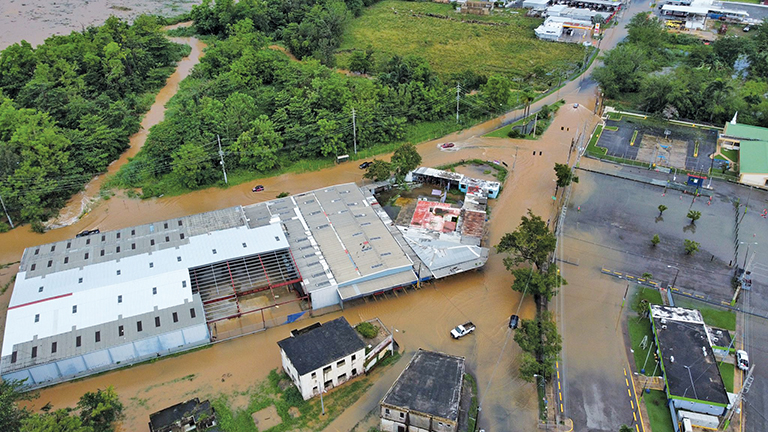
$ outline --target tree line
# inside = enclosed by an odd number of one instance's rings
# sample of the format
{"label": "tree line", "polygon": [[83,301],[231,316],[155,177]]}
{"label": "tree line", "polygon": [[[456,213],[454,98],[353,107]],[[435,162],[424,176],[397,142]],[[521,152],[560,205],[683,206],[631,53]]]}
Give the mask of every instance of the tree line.
{"label": "tree line", "polygon": [[667,119],[678,118],[720,124],[730,120],[735,112],[739,112],[739,122],[768,127],[768,60],[768,26],[765,22],[753,27],[749,35],[723,37],[706,44],[695,36],[667,32],[661,20],[648,14],[637,14],[628,25],[628,38],[603,57],[604,65],[596,69],[593,76],[599,83],[606,97]]}
{"label": "tree line", "polygon": [[[141,188],[143,197],[158,196],[174,189],[194,189],[222,183],[221,160],[231,176],[264,175],[299,161],[339,156],[353,152],[353,138],[357,140],[357,150],[402,140],[408,126],[446,119],[455,114],[456,87],[443,82],[423,58],[394,56],[378,68],[381,72],[373,77],[347,76],[323,64],[326,60],[306,43],[295,44],[285,38],[296,27],[325,25],[334,31],[316,30],[323,34],[336,34],[344,28],[317,17],[313,12],[331,7],[354,14],[344,2],[299,3],[288,12],[285,0],[262,3],[243,1],[234,4],[229,0],[214,2],[206,1],[192,10],[196,30],[212,35],[205,55],[168,105],[164,121],[152,128],[142,152],[118,173],[117,181],[121,186]],[[509,80],[502,80],[506,85],[462,97],[462,115],[476,118],[507,108],[509,100]],[[273,38],[280,38],[292,53],[303,60],[295,62],[278,50],[270,48]],[[352,110],[356,118],[353,131]]]}
{"label": "tree line", "polygon": [[[189,47],[173,43],[165,37],[157,17],[139,16],[132,25],[112,16],[100,27],[92,27],[64,36],[53,36],[36,48],[25,41],[10,46],[0,53],[0,193],[8,209],[22,221],[44,220],[65,204],[68,198],[93,176],[101,172],[128,147],[129,137],[140,129],[140,117],[151,105],[153,98],[151,93],[160,88]],[[0,222],[0,230],[8,228]]]}

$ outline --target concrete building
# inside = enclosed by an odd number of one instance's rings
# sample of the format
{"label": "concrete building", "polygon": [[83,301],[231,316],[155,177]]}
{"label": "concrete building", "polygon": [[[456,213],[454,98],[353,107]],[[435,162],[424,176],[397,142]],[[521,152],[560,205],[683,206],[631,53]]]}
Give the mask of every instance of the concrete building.
{"label": "concrete building", "polygon": [[681,19],[685,21],[684,25],[686,29],[705,29],[707,19],[721,20],[740,22],[745,22],[749,19],[749,15],[746,11],[738,9],[733,9],[726,7],[720,2],[716,2],[712,0],[685,0],[683,1],[672,1],[666,3],[660,7],[660,13],[663,18],[678,20]]}
{"label": "concrete building", "polygon": [[323,391],[342,384],[348,380],[365,372],[365,344],[345,318],[341,317],[323,324],[317,323],[305,328],[292,331],[291,336],[278,342],[280,349],[283,369],[291,378],[305,400],[318,395]]}
{"label": "concrete building", "polygon": [[665,382],[665,389],[674,421],[676,411],[682,410],[704,414],[718,416],[725,414],[730,401],[723,382],[712,347],[712,341],[699,311],[688,309],[658,305],[651,305],[651,319]]}
{"label": "concrete building", "polygon": [[756,126],[738,124],[735,115],[733,120],[725,124],[723,131],[718,135],[718,146],[722,148],[739,150],[739,181],[744,184],[763,188],[768,187],[768,129]]}
{"label": "concrete building", "polygon": [[190,400],[183,402],[154,413],[150,415],[149,428],[150,432],[186,432],[198,430],[203,431],[209,430],[217,425],[215,410],[208,400],[200,402],[198,397]]}
{"label": "concrete building", "polygon": [[419,349],[380,403],[380,429],[386,432],[454,432],[458,430],[462,389],[465,369],[464,358],[431,351]]}

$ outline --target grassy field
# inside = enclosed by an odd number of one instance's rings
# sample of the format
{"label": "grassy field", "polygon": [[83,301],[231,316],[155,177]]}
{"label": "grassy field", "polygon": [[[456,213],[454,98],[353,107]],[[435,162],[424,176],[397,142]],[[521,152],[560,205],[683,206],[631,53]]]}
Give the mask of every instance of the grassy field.
{"label": "grassy field", "polygon": [[[467,70],[488,76],[497,72],[508,76],[527,77],[538,65],[544,74],[557,70],[573,69],[573,65],[584,60],[585,52],[583,47],[577,44],[555,43],[537,40],[533,31],[543,20],[535,18],[527,18],[521,13],[513,13],[507,10],[499,10],[488,16],[459,14],[448,4],[386,0],[367,8],[361,16],[353,20],[346,31],[337,55],[338,65],[346,68],[352,51],[373,47],[376,66],[384,64],[392,55],[417,55],[426,59],[437,73],[445,78],[455,73]],[[494,26],[460,22],[460,20],[486,21],[507,24]],[[423,16],[428,13],[437,14],[450,17],[454,20]]]}
{"label": "grassy field", "polygon": [[602,157],[606,155],[607,149],[596,145],[598,141],[603,130],[603,125],[598,125],[588,144],[586,151],[587,154],[592,155],[599,157]]}
{"label": "grassy field", "polygon": [[733,392],[734,380],[735,368],[734,364],[725,362],[722,363],[718,362],[718,366],[726,389],[729,392]]}
{"label": "grassy field", "polygon": [[[631,314],[628,319],[628,328],[630,339],[631,347],[634,353],[634,357],[636,368],[638,372],[642,369],[645,364],[646,368],[646,375],[653,375],[655,364],[653,354],[649,357],[646,365],[646,358],[649,350],[655,348],[654,338],[650,321],[645,318],[640,318],[635,314]],[[640,286],[633,296],[631,304],[633,310],[638,310],[641,301],[645,300],[652,304],[662,304],[661,294],[655,289]],[[647,336],[647,346],[644,350],[640,345],[645,336]],[[661,375],[661,371],[657,369],[657,375]]]}
{"label": "grassy field", "polygon": [[663,391],[653,390],[650,393],[642,395],[645,402],[648,414],[652,432],[673,432],[674,430],[670,412],[666,404],[667,402],[666,395]]}
{"label": "grassy field", "polygon": [[720,309],[706,305],[708,304],[687,298],[680,298],[679,296],[675,298],[676,306],[701,310],[700,311],[705,322],[710,326],[717,327],[732,331],[736,331],[736,315],[733,311],[725,309]]}

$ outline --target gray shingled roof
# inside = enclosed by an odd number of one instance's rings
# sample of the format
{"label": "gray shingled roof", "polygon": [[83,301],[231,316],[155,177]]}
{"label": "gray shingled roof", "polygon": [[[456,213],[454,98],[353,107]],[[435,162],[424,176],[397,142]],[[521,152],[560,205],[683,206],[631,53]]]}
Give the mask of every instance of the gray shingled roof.
{"label": "gray shingled roof", "polygon": [[278,344],[296,369],[300,376],[329,364],[339,359],[350,355],[364,348],[365,344],[343,316],[323,324],[319,327],[298,335],[281,340]]}

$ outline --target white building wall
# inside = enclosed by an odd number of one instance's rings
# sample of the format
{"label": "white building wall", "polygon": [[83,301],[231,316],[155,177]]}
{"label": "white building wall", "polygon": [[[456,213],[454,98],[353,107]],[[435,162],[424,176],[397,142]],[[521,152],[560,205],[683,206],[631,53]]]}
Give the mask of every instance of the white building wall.
{"label": "white building wall", "polygon": [[768,173],[748,174],[740,174],[740,182],[743,184],[766,188],[768,185]]}
{"label": "white building wall", "polygon": [[[343,383],[355,376],[362,375],[364,371],[365,348],[343,358],[338,359],[333,362],[315,370],[300,376],[293,365],[285,353],[281,348],[281,360],[283,368],[290,377],[301,393],[305,401],[318,395],[321,389],[327,390]],[[323,370],[329,366],[331,370],[324,374]],[[330,385],[324,385],[327,381],[331,381]],[[343,360],[344,364],[340,365],[338,363]]]}
{"label": "white building wall", "polygon": [[310,291],[310,296],[313,310],[321,309],[325,307],[341,305],[341,300],[335,283],[321,289]]}

